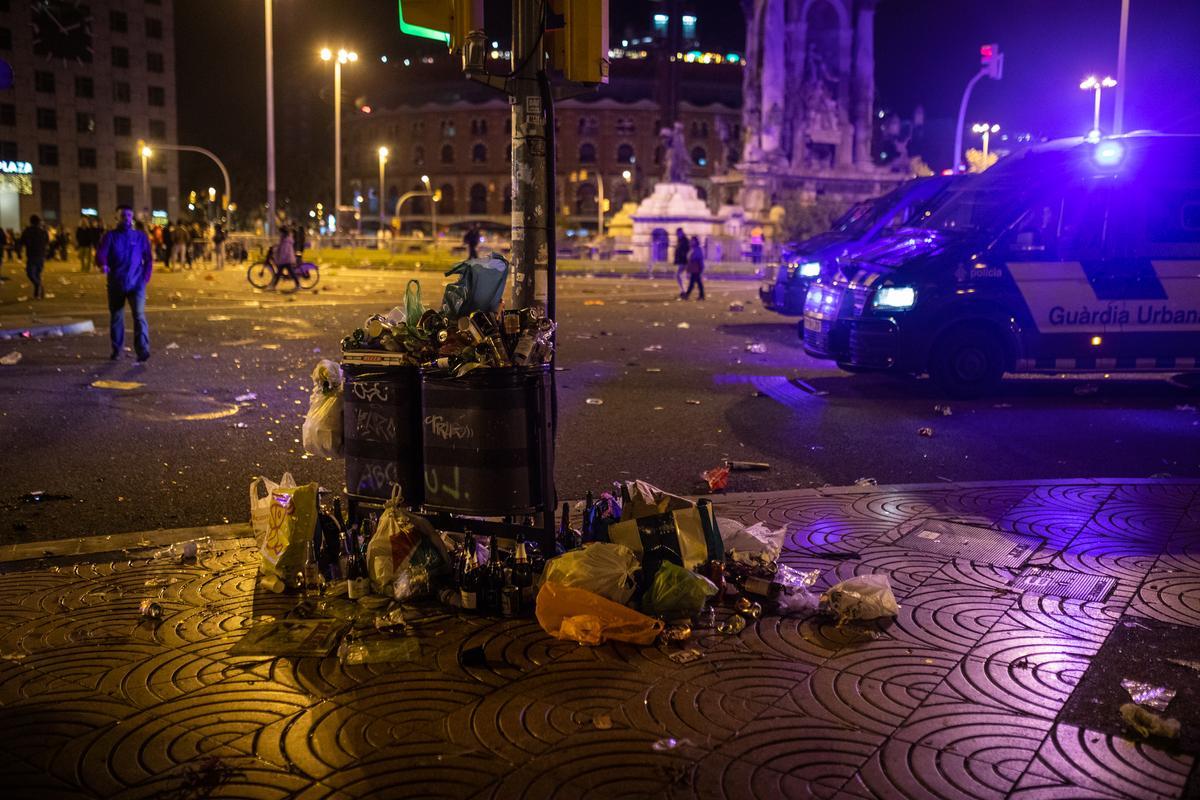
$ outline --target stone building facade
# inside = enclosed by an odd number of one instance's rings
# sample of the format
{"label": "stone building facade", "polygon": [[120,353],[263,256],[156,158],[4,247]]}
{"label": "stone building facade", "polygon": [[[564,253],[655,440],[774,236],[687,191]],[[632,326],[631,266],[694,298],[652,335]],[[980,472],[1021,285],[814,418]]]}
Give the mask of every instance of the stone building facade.
{"label": "stone building facade", "polygon": [[[50,224],[74,227],[81,216],[102,215],[107,223],[118,204],[129,204],[142,213],[152,210],[175,217],[179,206],[177,154],[158,150],[148,162],[149,193],[144,193],[138,139],[173,145],[177,140],[173,0],[90,0],[88,4],[52,0],[44,3],[0,0],[0,74],[11,69],[11,86],[0,89],[0,164],[17,164],[22,176],[0,168],[0,226],[17,228],[36,212]],[[64,27],[72,36],[59,35]]]}

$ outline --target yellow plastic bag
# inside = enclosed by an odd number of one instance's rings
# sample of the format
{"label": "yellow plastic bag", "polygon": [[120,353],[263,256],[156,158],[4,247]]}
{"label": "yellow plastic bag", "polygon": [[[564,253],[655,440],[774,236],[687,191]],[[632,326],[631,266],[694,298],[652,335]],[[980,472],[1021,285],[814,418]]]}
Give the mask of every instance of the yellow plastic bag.
{"label": "yellow plastic bag", "polygon": [[547,581],[542,586],[537,597],[536,614],[539,623],[546,632],[556,638],[594,646],[607,641],[621,641],[641,645],[652,644],[664,628],[664,623],[588,591]]}
{"label": "yellow plastic bag", "polygon": [[543,580],[590,591],[614,602],[623,604],[628,602],[636,589],[634,574],[640,567],[639,560],[632,550],[621,544],[596,542],[587,544],[584,548],[566,552],[547,561],[543,575]]}
{"label": "yellow plastic bag", "polygon": [[266,536],[260,544],[260,574],[266,577],[273,577],[286,583],[304,568],[307,542],[313,539],[317,518],[317,483],[309,483],[304,485],[292,487],[278,486],[271,491]]}

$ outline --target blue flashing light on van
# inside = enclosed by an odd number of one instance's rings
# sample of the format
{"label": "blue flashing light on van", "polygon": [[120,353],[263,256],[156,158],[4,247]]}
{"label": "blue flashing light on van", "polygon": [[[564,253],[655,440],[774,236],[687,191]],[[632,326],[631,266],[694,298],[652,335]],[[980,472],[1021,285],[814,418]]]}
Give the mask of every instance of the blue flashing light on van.
{"label": "blue flashing light on van", "polygon": [[1164,371],[1182,372],[1200,369],[1200,136],[1137,133],[1090,142],[1078,138],[1031,146],[944,194],[925,210],[919,223],[857,249],[808,289],[800,334],[808,354],[837,361],[843,368],[931,375],[951,395],[974,396],[994,391],[1006,372]]}
{"label": "blue flashing light on van", "polygon": [[936,176],[906,181],[878,198],[855,204],[824,233],[798,243],[785,245],[773,278],[760,287],[760,298],[765,308],[782,314],[797,316],[803,314],[805,297],[809,286],[822,272],[859,247],[879,239],[907,224],[933,200],[962,177]]}

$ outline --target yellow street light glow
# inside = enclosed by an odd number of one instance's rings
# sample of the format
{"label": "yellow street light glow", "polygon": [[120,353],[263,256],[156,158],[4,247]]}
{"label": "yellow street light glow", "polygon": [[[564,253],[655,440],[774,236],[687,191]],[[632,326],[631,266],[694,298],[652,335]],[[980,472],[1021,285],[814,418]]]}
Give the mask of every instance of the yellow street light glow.
{"label": "yellow street light glow", "polygon": [[328,47],[320,49],[320,56],[322,60],[326,61],[330,61],[333,56],[332,52]]}
{"label": "yellow street light glow", "polygon": [[1102,344],[1102,337],[1098,336],[1093,336],[1091,339],[1091,346],[1098,346]]}
{"label": "yellow street light glow", "polygon": [[632,177],[632,174],[630,170],[625,170],[621,173],[623,180],[630,181]]}
{"label": "yellow street light glow", "polygon": [[378,154],[381,159],[386,159],[389,154],[389,149],[385,146],[380,146],[378,149]]}
{"label": "yellow street light glow", "polygon": [[141,154],[144,158],[148,158],[152,157],[153,153],[152,149],[148,146],[143,145],[141,149]]}

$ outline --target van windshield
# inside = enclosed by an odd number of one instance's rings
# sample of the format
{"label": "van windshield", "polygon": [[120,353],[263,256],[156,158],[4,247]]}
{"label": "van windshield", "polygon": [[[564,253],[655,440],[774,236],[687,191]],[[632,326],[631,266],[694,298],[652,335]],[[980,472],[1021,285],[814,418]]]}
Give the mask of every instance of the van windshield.
{"label": "van windshield", "polygon": [[1040,187],[1030,180],[1019,180],[1014,177],[998,181],[972,182],[958,191],[946,194],[929,209],[927,215],[913,223],[918,227],[943,231],[998,233],[1015,220],[1039,192]]}
{"label": "van windshield", "polygon": [[895,208],[910,189],[907,183],[875,199],[857,203],[831,226],[831,231],[857,236],[864,234],[881,219]]}

